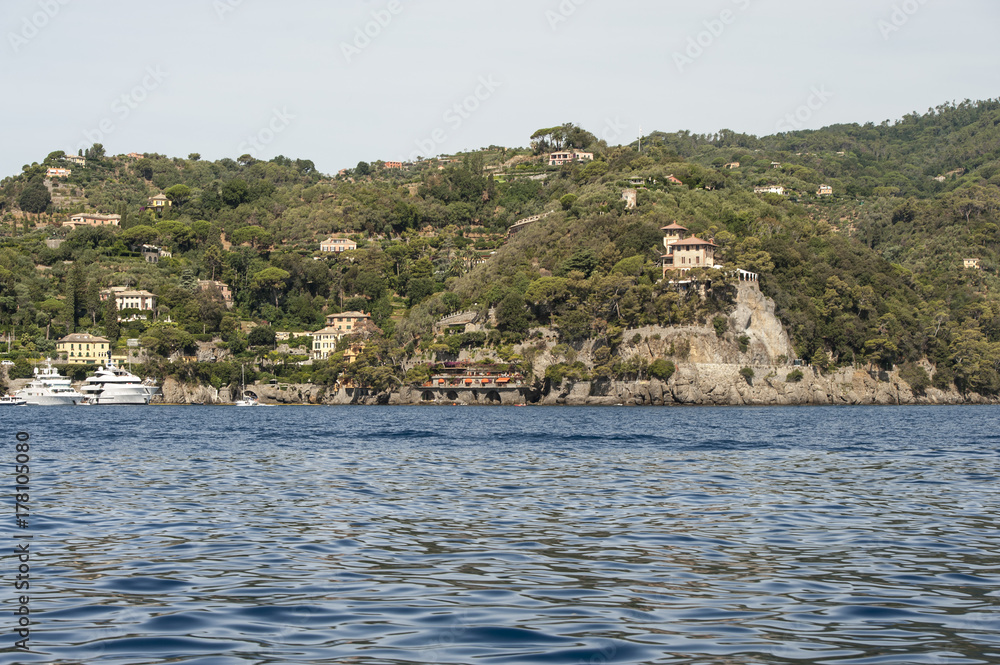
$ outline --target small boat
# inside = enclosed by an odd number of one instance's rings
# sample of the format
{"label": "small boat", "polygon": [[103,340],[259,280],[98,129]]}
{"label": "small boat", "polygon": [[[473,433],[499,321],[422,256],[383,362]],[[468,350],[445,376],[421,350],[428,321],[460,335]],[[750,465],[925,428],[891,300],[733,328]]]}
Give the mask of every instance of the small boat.
{"label": "small boat", "polygon": [[246,390],[245,379],[245,369],[241,364],[241,383],[240,398],[233,403],[236,407],[242,407],[271,406],[260,403],[257,396],[254,392]]}
{"label": "small boat", "polygon": [[26,400],[8,394],[4,396],[0,396],[0,406],[22,406],[27,404]]}

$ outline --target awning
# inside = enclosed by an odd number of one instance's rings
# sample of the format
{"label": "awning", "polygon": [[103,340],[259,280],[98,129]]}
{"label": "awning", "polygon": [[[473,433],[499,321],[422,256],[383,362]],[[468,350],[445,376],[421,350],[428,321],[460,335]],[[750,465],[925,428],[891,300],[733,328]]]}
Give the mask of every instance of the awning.
{"label": "awning", "polygon": [[495,381],[498,383],[507,383],[511,380],[508,378],[499,378]]}
{"label": "awning", "polygon": [[468,378],[463,381],[467,384],[471,384],[473,383],[473,379],[469,378]]}
{"label": "awning", "polygon": [[439,379],[439,384],[445,384],[446,382],[446,380],[444,379]]}

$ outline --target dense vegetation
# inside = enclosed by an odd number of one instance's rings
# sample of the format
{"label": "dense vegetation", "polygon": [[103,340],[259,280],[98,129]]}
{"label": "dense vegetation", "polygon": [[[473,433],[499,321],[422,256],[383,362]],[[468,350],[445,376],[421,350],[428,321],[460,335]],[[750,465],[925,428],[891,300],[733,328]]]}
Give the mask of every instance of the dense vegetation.
{"label": "dense vegetation", "polygon": [[[531,350],[514,351],[541,324],[557,330],[565,362],[554,365],[548,379],[671,375],[675,364],[668,358],[644,364],[617,354],[626,328],[712,322],[731,302],[729,267],[761,272],[763,290],[775,300],[801,357],[823,368],[854,364],[874,368],[902,367],[905,379],[919,391],[934,384],[990,394],[1000,392],[1000,253],[1000,100],[944,106],[891,123],[837,126],[760,138],[723,131],[711,136],[655,133],[632,145],[609,146],[578,126],[564,125],[537,130],[526,149],[491,148],[396,170],[374,161],[327,178],[307,160],[222,159],[108,156],[99,144],[86,151],[86,166],[67,163],[59,150],[0,183],[0,201],[5,233],[0,252],[0,330],[16,333],[11,358],[54,352],[54,340],[72,331],[90,330],[123,345],[126,338],[139,338],[150,359],[149,371],[220,385],[233,384],[239,362],[262,358],[264,372],[284,379],[332,384],[345,379],[380,389],[423,377],[413,358],[454,357],[463,347],[507,364],[524,361]],[[286,353],[275,352],[273,330],[304,332],[322,328],[326,314],[352,310],[370,312],[376,326],[360,359],[348,364],[342,354],[304,366],[294,340]],[[678,291],[660,278],[661,228],[674,221],[719,245],[726,270],[701,269],[692,276],[712,280],[707,298]],[[156,320],[132,320],[100,301],[100,290],[123,284],[158,295]],[[495,316],[487,332],[435,337],[433,325],[443,316],[464,309]],[[121,227],[63,227],[59,223],[80,211],[121,214]],[[235,361],[193,364],[168,362],[212,341]],[[596,160],[549,167],[544,153],[569,147],[592,151]],[[318,253],[319,242],[332,234],[351,236],[359,248],[336,256]],[[594,367],[583,367],[571,350],[585,339],[599,340]],[[232,289],[236,305],[228,310],[217,291],[199,289],[198,280],[222,280]],[[172,256],[146,264],[138,250],[149,243],[170,250]],[[506,229],[521,218],[552,213],[509,238]],[[163,192],[172,205],[161,213],[148,208],[149,197]],[[638,185],[638,208],[627,210],[621,190]],[[782,185],[790,195],[753,194],[758,185]],[[48,167],[72,168],[68,178],[46,178]],[[981,270],[963,269],[964,258],[979,258]],[[832,185],[834,196],[817,197],[819,184]],[[249,332],[241,321],[260,324]]]}

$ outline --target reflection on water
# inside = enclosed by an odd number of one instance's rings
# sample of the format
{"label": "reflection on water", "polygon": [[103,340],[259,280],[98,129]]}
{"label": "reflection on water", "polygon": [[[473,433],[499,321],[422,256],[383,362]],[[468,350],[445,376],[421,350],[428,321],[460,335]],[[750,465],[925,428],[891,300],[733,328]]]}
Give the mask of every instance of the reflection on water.
{"label": "reflection on water", "polygon": [[34,655],[0,652],[0,662],[173,663],[830,663],[1000,663],[1000,600],[996,409],[417,409],[285,408],[254,411],[190,408],[31,410],[22,426],[33,435],[33,535],[40,554],[33,565]]}

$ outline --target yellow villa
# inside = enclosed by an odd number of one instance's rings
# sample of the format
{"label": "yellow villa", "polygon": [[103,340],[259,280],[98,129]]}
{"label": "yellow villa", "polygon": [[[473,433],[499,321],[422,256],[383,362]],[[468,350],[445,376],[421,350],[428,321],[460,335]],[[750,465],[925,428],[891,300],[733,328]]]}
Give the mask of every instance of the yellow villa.
{"label": "yellow villa", "polygon": [[65,357],[69,363],[84,364],[94,364],[106,362],[109,357],[110,341],[104,338],[84,333],[75,333],[62,338],[56,343],[57,351]]}

